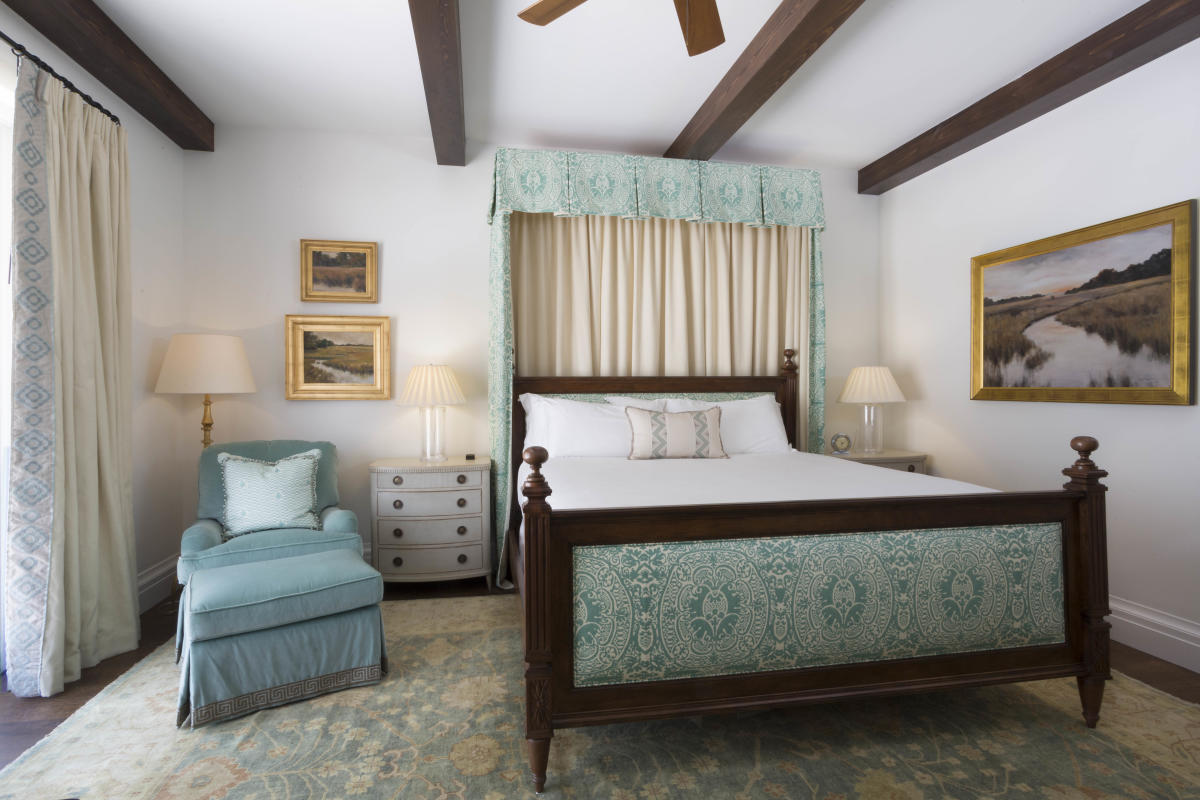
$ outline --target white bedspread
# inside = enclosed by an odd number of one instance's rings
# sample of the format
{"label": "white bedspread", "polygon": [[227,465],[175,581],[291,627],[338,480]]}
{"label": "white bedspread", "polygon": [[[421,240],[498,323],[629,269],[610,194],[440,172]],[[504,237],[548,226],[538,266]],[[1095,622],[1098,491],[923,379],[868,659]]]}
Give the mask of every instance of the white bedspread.
{"label": "white bedspread", "polygon": [[[996,491],[964,482],[856,463],[832,457],[794,451],[779,454],[743,454],[724,459],[682,459],[630,460],[623,458],[551,458],[541,470],[553,492],[548,501],[554,510],[787,501],[962,494]],[[518,476],[518,500],[524,502],[519,490],[531,468],[523,464]]]}

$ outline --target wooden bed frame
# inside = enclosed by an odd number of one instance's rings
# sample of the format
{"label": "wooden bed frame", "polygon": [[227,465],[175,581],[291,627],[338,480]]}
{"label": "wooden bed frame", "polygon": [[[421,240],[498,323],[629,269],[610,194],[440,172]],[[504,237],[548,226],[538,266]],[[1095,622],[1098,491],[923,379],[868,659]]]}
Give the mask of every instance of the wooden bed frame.
{"label": "wooden bed frame", "polygon": [[[524,633],[526,734],[534,790],[544,789],[550,742],[555,728],[559,728],[772,707],[867,696],[894,695],[955,687],[1076,676],[1086,725],[1096,726],[1109,667],[1108,601],[1104,472],[1089,457],[1099,443],[1082,435],[1070,441],[1079,458],[1063,472],[1070,480],[1058,491],[768,503],[557,511],[546,501],[552,491],[540,469],[550,455],[540,446],[521,451],[525,430],[523,408],[514,401],[513,438],[513,484],[522,458],[533,469],[523,486],[524,550],[518,534],[522,511],[515,511],[508,527],[510,563],[522,596]],[[588,687],[574,686],[572,571],[573,546],[631,544],[1032,523],[1060,522],[1063,530],[1063,589],[1066,633],[1064,643],[937,656],[734,675]],[[774,392],[782,406],[789,442],[795,443],[796,369],[789,356],[779,377],[566,378],[534,377],[514,379],[514,398],[525,392],[544,394],[608,393]]]}

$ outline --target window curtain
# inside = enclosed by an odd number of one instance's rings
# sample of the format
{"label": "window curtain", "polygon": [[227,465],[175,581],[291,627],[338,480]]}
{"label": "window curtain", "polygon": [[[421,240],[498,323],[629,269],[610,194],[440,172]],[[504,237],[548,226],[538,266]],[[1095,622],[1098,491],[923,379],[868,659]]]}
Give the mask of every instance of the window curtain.
{"label": "window curtain", "polygon": [[[739,223],[693,223],[676,219],[625,219],[604,216],[556,217],[550,214],[512,214],[511,253],[517,374],[525,375],[589,376],[656,375],[778,375],[785,347],[801,349],[798,364],[802,375],[807,372],[802,344],[807,341],[807,296],[811,239],[805,229],[796,227],[752,227]],[[806,387],[802,387],[799,408],[806,408]],[[802,443],[805,419],[798,426]]]}
{"label": "window curtain", "polygon": [[[492,337],[489,350],[489,408],[498,581],[506,584],[505,535],[512,508],[511,465],[512,381],[516,365],[512,240],[514,212],[571,217],[612,217],[634,220],[670,220],[705,223],[736,224],[752,228],[798,227],[807,247],[807,306],[801,313],[807,320],[807,342],[796,344],[806,358],[807,382],[806,430],[808,451],[820,451],[824,432],[825,364],[823,270],[820,239],[825,223],[819,174],[813,170],[611,154],[497,149],[488,219],[491,224],[490,276]],[[766,349],[752,358],[767,358]]]}
{"label": "window curtain", "polygon": [[131,316],[128,177],[125,130],[25,59],[18,74],[14,128],[13,395],[9,525],[4,579],[5,651],[9,689],[20,696],[50,696],[104,658],[137,647],[138,627],[131,477]]}

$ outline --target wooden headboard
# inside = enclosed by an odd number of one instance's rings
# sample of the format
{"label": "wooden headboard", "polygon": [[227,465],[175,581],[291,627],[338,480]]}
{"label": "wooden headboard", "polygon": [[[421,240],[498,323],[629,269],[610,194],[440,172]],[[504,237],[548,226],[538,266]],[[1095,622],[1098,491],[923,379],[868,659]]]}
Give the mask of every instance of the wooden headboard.
{"label": "wooden headboard", "polygon": [[777,376],[584,377],[557,377],[551,376],[513,377],[513,407],[510,486],[508,490],[513,493],[512,514],[509,524],[513,529],[520,524],[520,498],[515,480],[521,465],[526,428],[524,408],[518,400],[521,394],[530,393],[549,395],[578,394],[606,394],[623,395],[649,393],[658,394],[721,393],[773,393],[780,406],[788,442],[795,448],[797,435],[798,369],[793,359],[795,350],[784,350],[785,360]]}

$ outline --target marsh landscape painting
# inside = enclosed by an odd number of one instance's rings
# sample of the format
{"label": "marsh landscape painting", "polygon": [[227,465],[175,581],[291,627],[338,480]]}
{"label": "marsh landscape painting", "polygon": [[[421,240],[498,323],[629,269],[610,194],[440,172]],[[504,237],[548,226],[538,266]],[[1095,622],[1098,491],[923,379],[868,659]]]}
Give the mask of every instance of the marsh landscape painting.
{"label": "marsh landscape painting", "polygon": [[[1164,397],[1156,399],[1106,390],[1175,390],[1181,334],[1186,355],[1186,334],[1173,314],[1179,297],[1179,270],[1188,271],[1190,246],[1180,244],[1179,227],[1190,228],[1190,214],[1183,213],[1154,224],[1155,218],[1114,231],[1111,226],[1174,209],[1170,208],[1037,242],[975,259],[976,341],[973,396],[989,399],[1097,400],[1107,402],[1178,402]],[[988,389],[1021,390],[1101,390],[1101,394],[1009,393],[986,395]]]}
{"label": "marsh landscape painting", "polygon": [[289,315],[286,319],[286,387],[288,399],[386,399],[390,397],[390,318],[358,316],[309,316]]}
{"label": "marsh landscape painting", "polygon": [[377,242],[348,242],[321,240],[301,240],[301,300],[313,302],[377,302]]}

